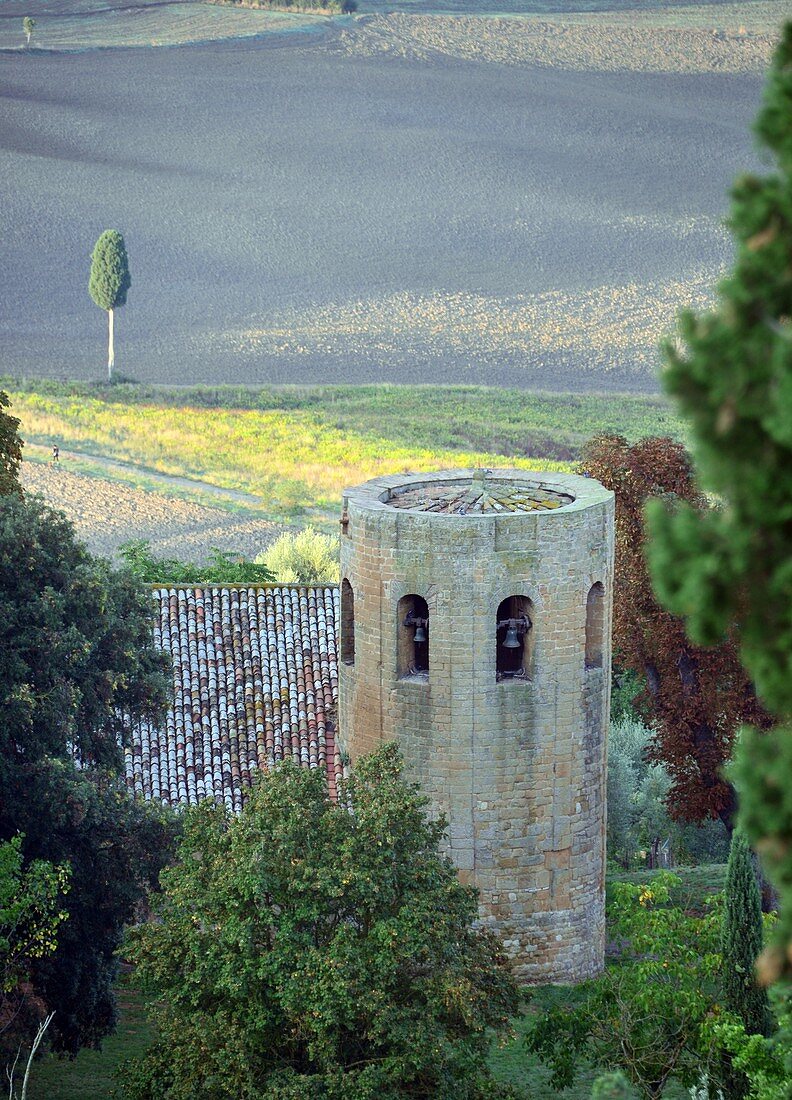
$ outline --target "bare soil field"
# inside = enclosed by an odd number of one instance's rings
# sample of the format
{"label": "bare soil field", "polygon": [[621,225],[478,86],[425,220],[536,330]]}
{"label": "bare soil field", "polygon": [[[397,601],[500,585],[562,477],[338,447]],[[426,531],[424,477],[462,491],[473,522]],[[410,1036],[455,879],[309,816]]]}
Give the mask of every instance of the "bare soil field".
{"label": "bare soil field", "polygon": [[751,5],[619,12],[578,13],[550,16],[506,16],[494,17],[433,15],[420,18],[400,12],[360,19],[339,33],[339,48],[354,56],[398,56],[428,61],[438,56],[522,66],[531,65],[577,71],[668,73],[761,73],[767,68],[784,14],[783,2],[756,6]]}
{"label": "bare soil field", "polygon": [[[80,0],[78,13],[74,13],[74,5],[50,3],[38,17],[29,52],[22,31],[21,14],[9,15],[7,2],[0,12],[0,49],[24,51],[34,55],[42,51],[80,51],[118,47],[162,47],[280,33],[320,30],[326,21],[321,18],[288,13],[257,11],[239,7],[221,7],[199,2],[184,2],[161,4],[145,2],[122,6],[92,3],[83,4]],[[21,11],[27,15],[34,5],[26,4]]]}
{"label": "bare soil field", "polygon": [[[118,371],[143,381],[172,383],[357,382],[475,383],[561,391],[658,389],[658,338],[672,331],[679,308],[706,306],[731,254],[723,224],[730,180],[757,163],[749,129],[760,100],[762,71],[783,5],[764,3],[647,12],[516,19],[391,15],[335,22],[320,35],[266,35],[171,48],[7,52],[0,110],[0,264],[5,276],[0,318],[3,371],[20,376],[94,379],[103,373],[106,320],[87,295],[89,252],[102,229],[116,227],[126,235],[134,284],[116,320]],[[266,13],[212,8],[224,17],[270,18]]]}
{"label": "bare soil field", "polygon": [[283,527],[249,513],[237,513],[180,499],[173,496],[141,489],[97,476],[90,476],[68,469],[68,455],[63,455],[61,465],[24,462],[20,479],[25,489],[41,495],[50,506],[64,513],[74,525],[78,536],[94,553],[113,558],[123,543],[136,539],[150,541],[157,555],[193,562],[204,562],[213,546],[252,560],[282,533]]}

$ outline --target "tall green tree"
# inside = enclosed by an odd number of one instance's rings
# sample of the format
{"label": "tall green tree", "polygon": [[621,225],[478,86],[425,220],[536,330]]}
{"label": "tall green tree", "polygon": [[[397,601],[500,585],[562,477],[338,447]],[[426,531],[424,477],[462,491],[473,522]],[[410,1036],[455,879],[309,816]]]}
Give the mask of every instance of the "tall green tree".
{"label": "tall green tree", "polygon": [[6,393],[0,390],[0,496],[12,493],[19,495],[21,491],[18,478],[22,455],[22,448],[23,444],[18,432],[20,421],[3,410],[10,408],[10,402]]}
{"label": "tall green tree", "polygon": [[126,1095],[137,1100],[227,1100],[375,1100],[454,1098],[458,1100],[494,1100],[511,1094],[495,1085],[486,1066],[492,1030],[503,1033],[518,1005],[518,992],[499,943],[477,925],[476,891],[459,883],[455,868],[438,850],[445,823],[427,819],[425,798],[401,780],[402,759],[393,743],[360,761],[338,804],[329,799],[325,774],[286,763],[264,778],[237,819],[220,807],[204,804],[188,814],[178,864],[162,874],[164,890],[155,907],[157,919],[135,930],[132,953],[139,975],[160,999],[158,1038],[142,1064],[125,1074]]}
{"label": "tall green tree", "polygon": [[89,281],[89,292],[95,304],[108,313],[109,334],[108,339],[108,377],[111,381],[114,364],[114,311],[125,304],[131,281],[127,254],[123,236],[115,229],[103,231],[93,248]]}
{"label": "tall green tree", "polygon": [[172,830],[167,818],[128,798],[118,777],[122,766],[122,744],[130,722],[158,717],[167,699],[165,661],[151,639],[151,598],[128,571],[116,571],[106,562],[94,559],[76,539],[69,523],[37,499],[0,495],[0,842],[22,833],[24,859],[71,865],[71,889],[63,906],[68,914],[55,955],[37,961],[30,972],[35,991],[56,1014],[52,1033],[56,1047],[73,1053],[83,1044],[97,1044],[114,1025],[113,981],[123,928],[167,857]]}
{"label": "tall green tree", "polygon": [[723,503],[721,507],[700,511],[681,503],[669,513],[658,503],[650,511],[650,565],[658,595],[672,611],[685,617],[691,638],[703,645],[717,644],[733,629],[743,660],[763,702],[779,721],[771,734],[743,733],[734,770],[741,801],[741,819],[755,848],[759,851],[780,894],[780,943],[762,959],[764,977],[792,976],[792,727],[792,265],[792,25],[787,24],[774,58],[756,131],[771,164],[767,175],[740,177],[733,188],[730,224],[737,244],[734,271],[721,283],[719,306],[705,315],[684,314],[681,321],[682,347],[666,347],[665,386],[677,399],[690,424],[700,483]]}
{"label": "tall green tree", "polygon": [[95,766],[118,772],[122,764],[122,742],[130,719],[158,715],[167,700],[166,663],[151,636],[152,613],[150,596],[128,570],[114,570],[108,562],[95,558],[78,542],[67,519],[38,500],[0,497],[0,777],[45,760],[76,758],[83,767]]}
{"label": "tall green tree", "polygon": [[[157,884],[159,873],[172,854],[175,822],[166,809],[129,798],[122,780],[100,769],[78,770],[70,761],[43,762],[20,773],[25,785],[10,787],[10,811],[26,829],[24,844],[26,856],[71,864],[71,888],[62,905],[68,917],[59,931],[57,951],[34,961],[30,971],[34,991],[56,1015],[48,1035],[56,1049],[74,1055],[82,1046],[97,1047],[115,1028],[117,1020],[115,985],[126,926],[136,918],[140,904]],[[7,815],[0,816],[0,830],[6,832]]]}
{"label": "tall green tree", "polygon": [[742,1021],[749,1034],[769,1034],[772,1024],[767,993],[757,985],[754,966],[762,948],[763,928],[760,893],[751,851],[744,831],[738,828],[733,832],[727,869],[724,916],[721,946],[721,980],[725,1007]]}
{"label": "tall green tree", "polygon": [[[772,1020],[767,992],[758,985],[754,966],[762,948],[763,931],[760,894],[751,852],[744,831],[738,827],[732,835],[726,880],[724,917],[721,938],[721,984],[724,1008],[741,1024],[746,1035],[770,1035]],[[725,1095],[732,1100],[739,1100],[748,1095],[749,1085],[747,1075],[734,1065],[734,1059],[727,1051],[723,1067],[723,1087]]]}

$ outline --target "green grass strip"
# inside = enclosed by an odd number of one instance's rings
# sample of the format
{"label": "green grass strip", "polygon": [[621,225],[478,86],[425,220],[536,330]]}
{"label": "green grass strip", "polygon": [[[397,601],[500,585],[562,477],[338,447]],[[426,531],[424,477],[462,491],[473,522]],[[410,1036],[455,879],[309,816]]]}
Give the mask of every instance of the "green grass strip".
{"label": "green grass strip", "polygon": [[29,442],[132,463],[140,470],[189,478],[258,496],[263,511],[277,517],[309,516],[320,519],[336,512],[341,493],[347,487],[383,474],[466,466],[515,466],[534,469],[569,470],[587,439],[601,431],[615,432],[633,440],[649,434],[682,437],[682,427],[663,398],[649,395],[555,394],[458,386],[448,387],[414,386],[153,387],[130,383],[107,385],[7,379],[0,383],[10,394],[23,437]]}

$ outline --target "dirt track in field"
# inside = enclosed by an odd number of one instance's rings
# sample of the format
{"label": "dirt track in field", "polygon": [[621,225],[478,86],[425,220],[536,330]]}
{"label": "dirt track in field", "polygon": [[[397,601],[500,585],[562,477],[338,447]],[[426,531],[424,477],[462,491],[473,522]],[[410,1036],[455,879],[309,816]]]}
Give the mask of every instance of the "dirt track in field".
{"label": "dirt track in field", "polygon": [[213,547],[251,559],[262,552],[284,529],[278,525],[247,513],[240,514],[68,470],[68,458],[57,466],[29,462],[23,464],[21,481],[26,490],[40,494],[50,506],[63,512],[74,525],[78,536],[86,543],[91,551],[102,556],[114,557],[120,545],[135,538],[149,540],[157,555],[198,562],[205,560]]}

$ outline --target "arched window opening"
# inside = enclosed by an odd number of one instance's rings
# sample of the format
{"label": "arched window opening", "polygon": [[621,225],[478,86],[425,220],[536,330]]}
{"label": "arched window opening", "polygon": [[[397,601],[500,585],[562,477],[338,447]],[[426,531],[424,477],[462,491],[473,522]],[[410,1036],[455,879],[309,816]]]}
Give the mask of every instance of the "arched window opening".
{"label": "arched window opening", "polygon": [[417,676],[428,679],[429,667],[429,615],[427,601],[414,593],[403,597],[399,602],[397,611],[398,617],[398,674],[400,678]]}
{"label": "arched window opening", "polygon": [[353,665],[355,661],[354,605],[354,592],[348,579],[344,578],[341,585],[341,629],[340,646],[342,662],[347,665]]}
{"label": "arched window opening", "polygon": [[604,623],[605,606],[604,586],[598,581],[590,589],[587,597],[586,610],[585,653],[585,668],[602,668],[603,659]]}
{"label": "arched window opening", "polygon": [[532,602],[527,596],[515,595],[506,598],[499,604],[496,622],[496,680],[530,679],[532,675],[533,655],[533,631],[534,611]]}

